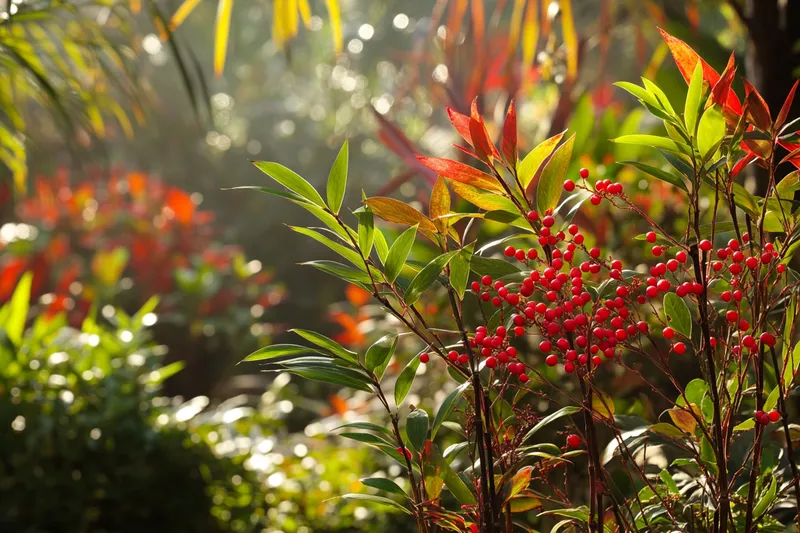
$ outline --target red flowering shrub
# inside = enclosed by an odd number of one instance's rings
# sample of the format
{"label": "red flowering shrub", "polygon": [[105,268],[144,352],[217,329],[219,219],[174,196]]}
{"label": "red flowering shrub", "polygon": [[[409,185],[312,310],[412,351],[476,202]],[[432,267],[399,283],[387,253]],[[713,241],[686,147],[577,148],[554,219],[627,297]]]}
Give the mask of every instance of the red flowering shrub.
{"label": "red flowering shrub", "polygon": [[[391,197],[365,198],[353,228],[341,210],[347,179],[348,151],[345,143],[329,174],[325,198],[300,176],[277,163],[259,162],[256,166],[289,191],[259,190],[287,198],[316,216],[325,227],[298,231],[329,247],[347,262],[313,261],[307,264],[367,291],[392,318],[383,337],[359,354],[313,331],[293,330],[310,345],[276,344],[254,352],[244,360],[262,362],[269,371],[286,372],[371,394],[384,413],[380,421],[355,420],[339,428],[341,437],[368,444],[403,465],[404,477],[362,479],[366,492],[342,496],[351,500],[368,500],[401,509],[416,521],[418,531],[495,532],[529,531],[652,532],[781,532],[800,522],[800,473],[797,467],[797,426],[789,423],[787,405],[800,365],[800,345],[796,344],[800,275],[788,266],[800,246],[800,204],[793,199],[799,182],[796,123],[788,118],[794,89],[776,118],[748,82],[743,105],[731,89],[735,68],[731,62],[720,76],[683,42],[663,35],[689,86],[681,112],[653,82],[619,84],[664,125],[660,133],[621,135],[615,144],[657,148],[666,162],[658,167],[636,161],[627,163],[671,188],[688,211],[684,224],[668,227],[647,215],[623,184],[573,164],[574,136],[555,135],[519,159],[515,107],[510,104],[499,144],[494,143],[475,104],[469,116],[450,111],[451,122],[466,143],[459,147],[474,163],[422,156],[417,160],[436,174],[427,215]],[[580,210],[592,217],[601,205],[639,220],[647,231],[617,236],[648,263],[630,263],[602,246],[574,217]],[[748,163],[766,168],[770,182],[764,198],[747,191],[735,178]],[[470,229],[488,222],[505,224],[505,236],[487,241]],[[391,244],[375,222],[374,216],[406,228]],[[649,396],[642,400],[625,395],[625,383],[642,382]],[[423,296],[443,303],[433,320],[420,305]],[[435,251],[433,258],[420,261],[414,246],[419,239]],[[451,192],[478,209],[455,210]],[[792,171],[780,178],[778,166]]]}
{"label": "red flowering shrub", "polygon": [[[109,176],[100,173],[71,186],[65,171],[54,177],[36,179],[35,193],[18,205],[16,221],[0,229],[0,246],[4,252],[0,266],[0,302],[6,301],[22,272],[33,271],[32,297],[35,311],[53,314],[65,310],[71,324],[78,326],[93,307],[112,320],[114,308],[139,309],[154,296],[159,300],[150,317],[158,340],[170,347],[170,360],[190,358],[185,380],[197,383],[197,389],[180,392],[207,393],[219,378],[213,374],[228,365],[228,351],[256,346],[267,339],[272,327],[268,323],[251,324],[283,299],[284,293],[257,261],[248,262],[240,247],[219,243],[211,212],[198,209],[199,198],[141,173],[116,171]],[[213,366],[204,372],[207,378],[198,380],[191,367],[193,361]]]}

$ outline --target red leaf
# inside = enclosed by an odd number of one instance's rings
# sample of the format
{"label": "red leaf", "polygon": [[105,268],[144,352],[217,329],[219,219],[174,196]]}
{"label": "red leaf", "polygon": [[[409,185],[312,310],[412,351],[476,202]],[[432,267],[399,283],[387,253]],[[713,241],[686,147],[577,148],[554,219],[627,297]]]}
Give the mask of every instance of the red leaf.
{"label": "red leaf", "polygon": [[760,129],[768,132],[771,127],[772,121],[769,108],[763,98],[747,79],[743,79],[746,95],[746,102],[748,105],[747,115],[750,122]]}
{"label": "red leaf", "polygon": [[462,163],[456,161],[440,158],[421,156],[417,156],[417,159],[425,166],[443,177],[478,187],[483,189],[495,191],[503,191],[503,188],[496,177],[493,176]]}
{"label": "red leaf", "polygon": [[725,69],[720,77],[719,81],[713,86],[712,93],[712,102],[728,106],[735,114],[741,114],[741,104],[738,98],[734,92],[730,90],[734,78],[736,67],[734,61],[734,55],[732,52]]}
{"label": "red leaf", "polygon": [[437,175],[432,172],[417,161],[415,154],[420,151],[397,126],[388,120],[382,115],[372,108],[373,113],[380,126],[378,136],[385,146],[405,161],[407,165],[419,171],[423,174],[430,184],[435,183]]}
{"label": "red leaf", "polygon": [[793,101],[795,93],[800,83],[800,80],[797,80],[794,84],[787,97],[780,111],[775,123],[775,129],[778,130],[782,127],[786,120],[789,112],[792,106]]}
{"label": "red leaf", "polygon": [[512,167],[516,167],[518,154],[517,139],[517,133],[516,112],[513,98],[510,102],[503,128],[502,149],[503,154],[508,162]]}
{"label": "red leaf", "polygon": [[470,131],[470,117],[469,117],[458,112],[447,106],[448,115],[452,124],[465,141],[472,147],[473,143]]}
{"label": "red leaf", "polygon": [[703,68],[703,77],[712,88],[716,85],[720,77],[718,73],[689,46],[683,41],[673,36],[659,28],[659,32],[661,33],[671,52],[677,66],[686,82],[689,83],[698,60],[702,62]]}
{"label": "red leaf", "polygon": [[[784,141],[778,141],[778,144],[790,152],[784,159],[782,162],[787,161],[799,169],[800,169],[800,153],[796,154],[794,153],[800,149],[800,143],[791,143]],[[800,135],[800,130],[795,134]]]}
{"label": "red leaf", "polygon": [[471,115],[469,124],[471,137],[473,142],[473,146],[481,159],[487,161],[489,156],[500,159],[500,155],[490,138],[484,122],[478,111],[477,102],[477,97],[472,101],[471,111]]}
{"label": "red leaf", "polygon": [[734,177],[739,174],[742,170],[756,159],[757,155],[753,152],[749,152],[746,156],[736,163],[731,172],[731,176]]}

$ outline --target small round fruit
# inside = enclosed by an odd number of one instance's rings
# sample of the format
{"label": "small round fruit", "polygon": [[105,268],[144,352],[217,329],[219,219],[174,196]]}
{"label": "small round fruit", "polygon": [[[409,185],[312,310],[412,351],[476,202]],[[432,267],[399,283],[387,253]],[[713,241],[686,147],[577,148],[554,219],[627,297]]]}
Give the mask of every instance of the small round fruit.
{"label": "small round fruit", "polygon": [[573,449],[577,448],[581,445],[582,441],[580,437],[578,435],[572,434],[568,436],[566,440],[568,447]]}
{"label": "small round fruit", "polygon": [[424,353],[420,355],[420,362],[424,364],[428,363],[430,359],[430,358],[429,354],[425,353]]}
{"label": "small round fruit", "polygon": [[589,170],[586,168],[582,168],[579,170],[579,174],[582,179],[587,179],[589,176]]}

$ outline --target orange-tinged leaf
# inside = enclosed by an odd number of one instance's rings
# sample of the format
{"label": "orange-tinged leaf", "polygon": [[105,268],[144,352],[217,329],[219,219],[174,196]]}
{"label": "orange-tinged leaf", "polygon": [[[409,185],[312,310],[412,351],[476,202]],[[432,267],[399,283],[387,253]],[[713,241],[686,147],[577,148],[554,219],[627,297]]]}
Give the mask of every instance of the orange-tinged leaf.
{"label": "orange-tinged leaf", "polygon": [[565,132],[562,132],[544,141],[532,150],[520,163],[518,169],[518,175],[523,187],[527,187],[533,180],[543,166],[546,161],[554,151],[563,137]]}
{"label": "orange-tinged leaf", "polygon": [[688,45],[683,41],[671,35],[659,27],[659,32],[661,33],[671,52],[678,68],[686,82],[689,83],[698,60],[702,62],[703,68],[703,79],[708,82],[711,87],[715,86],[719,80],[719,74]]}
{"label": "orange-tinged leaf", "polygon": [[[695,418],[689,413],[682,409],[674,408],[667,411],[674,424],[684,432],[693,436],[697,425]],[[695,412],[697,411],[696,406],[692,405],[691,407]]]}
{"label": "orange-tinged leaf", "polygon": [[469,124],[471,137],[473,142],[473,146],[482,160],[489,158],[499,157],[499,153],[490,139],[483,120],[478,111],[477,104],[477,97],[472,101],[470,121]]}
{"label": "orange-tinged leaf", "polygon": [[448,116],[453,126],[467,143],[471,146],[473,145],[470,129],[470,117],[462,114],[449,107],[447,107]]}
{"label": "orange-tinged leaf", "polygon": [[509,102],[509,106],[504,123],[503,129],[502,148],[503,155],[511,166],[515,169],[518,155],[517,138],[517,128],[515,104],[514,99]]}
{"label": "orange-tinged leaf", "polygon": [[331,31],[334,44],[334,48],[337,54],[342,53],[343,44],[341,18],[341,14],[338,0],[326,0],[326,4],[329,16],[331,27]]}
{"label": "orange-tinged leaf", "polygon": [[215,39],[214,62],[214,72],[217,77],[221,76],[225,65],[230,28],[231,15],[233,4],[233,0],[219,0],[216,20]]}
{"label": "orange-tinged leaf", "polygon": [[446,223],[446,221],[437,221],[436,218],[449,214],[451,205],[449,191],[445,179],[441,177],[439,177],[434,185],[431,194],[429,205],[429,212],[430,218],[434,220],[434,224],[436,224],[443,227]]}
{"label": "orange-tinged leaf", "polygon": [[511,480],[511,486],[507,497],[506,502],[524,490],[527,489],[530,483],[533,470],[533,466],[526,466],[518,471]]}
{"label": "orange-tinged leaf", "polygon": [[782,127],[788,117],[798,85],[800,84],[800,80],[796,80],[794,84],[782,106],[775,123],[775,129],[778,130]]}
{"label": "orange-tinged leaf", "polygon": [[514,2],[510,24],[508,43],[508,52],[513,58],[516,54],[522,28],[522,25],[526,2],[526,0],[514,0]]}
{"label": "orange-tinged leaf", "polygon": [[502,191],[503,189],[497,178],[463,163],[447,159],[422,156],[417,156],[417,159],[426,167],[432,170],[438,174],[451,180],[458,181],[484,189],[495,191]]}
{"label": "orange-tinged leaf", "polygon": [[749,152],[748,154],[736,163],[731,172],[731,176],[734,177],[740,173],[744,168],[754,161],[757,157],[756,153]]}
{"label": "orange-tinged leaf", "polygon": [[458,38],[468,6],[468,0],[456,0],[455,5],[451,8],[447,22],[447,38],[450,42],[454,41]]}
{"label": "orange-tinged leaf", "polygon": [[538,40],[539,29],[538,14],[538,0],[529,0],[525,15],[525,19],[522,31],[522,65],[524,76],[524,80],[528,78],[528,73],[533,66]]}
{"label": "orange-tinged leaf", "polygon": [[752,84],[748,80],[743,78],[745,88],[747,109],[747,120],[760,129],[765,131],[769,131],[772,125],[772,121],[768,105]]}
{"label": "orange-tinged leaf", "polygon": [[433,222],[421,213],[405,203],[391,198],[381,197],[376,197],[365,200],[365,203],[370,206],[374,214],[383,219],[390,222],[411,226],[419,224],[420,229],[432,231],[437,231]]}
{"label": "orange-tinged leaf", "polygon": [[450,185],[455,193],[462,198],[478,207],[487,211],[503,210],[515,213],[517,212],[517,208],[511,200],[504,196],[486,191],[457,181],[450,181]]}
{"label": "orange-tinged leaf", "polygon": [[199,4],[200,0],[185,0],[174,13],[169,23],[169,30],[173,31],[181,25],[188,16],[195,8]]}
{"label": "orange-tinged leaf", "polygon": [[542,507],[542,501],[536,497],[535,494],[529,491],[524,491],[511,499],[509,503],[512,513],[527,512]]}
{"label": "orange-tinged leaf", "polygon": [[567,76],[569,80],[576,80],[578,72],[578,41],[572,9],[571,0],[560,0],[561,9],[562,27],[563,39],[567,56]]}
{"label": "orange-tinged leaf", "polygon": [[472,12],[473,37],[476,47],[482,47],[483,45],[485,29],[484,3],[483,0],[471,0]]}

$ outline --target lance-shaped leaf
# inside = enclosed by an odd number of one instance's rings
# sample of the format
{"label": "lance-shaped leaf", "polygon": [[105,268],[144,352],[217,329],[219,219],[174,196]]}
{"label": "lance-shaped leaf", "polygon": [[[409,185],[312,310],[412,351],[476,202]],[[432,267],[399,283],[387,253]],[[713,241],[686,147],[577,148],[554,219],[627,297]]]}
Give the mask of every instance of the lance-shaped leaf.
{"label": "lance-shaped leaf", "polygon": [[746,105],[746,114],[747,120],[760,129],[764,131],[769,131],[772,125],[772,121],[769,108],[763,98],[753,85],[748,80],[743,78],[743,82],[745,87],[746,97],[745,103]]}
{"label": "lance-shaped leaf", "polygon": [[580,412],[580,408],[576,406],[566,406],[542,419],[532,428],[528,432],[523,438],[521,442],[525,442],[529,439],[544,427],[556,420],[563,417],[572,415],[576,413]]}
{"label": "lance-shaped leaf", "polygon": [[480,159],[485,160],[489,158],[500,158],[500,155],[490,138],[485,126],[484,122],[478,111],[477,102],[477,96],[473,101],[471,107],[471,113],[469,125],[472,143]]}
{"label": "lance-shaped leaf", "polygon": [[400,406],[410,390],[413,384],[420,361],[419,356],[415,356],[401,372],[397,379],[394,392],[395,402],[398,407]]}
{"label": "lance-shaped leaf", "polygon": [[414,243],[418,226],[414,225],[403,232],[394,242],[388,252],[385,262],[385,274],[388,282],[392,283],[396,280],[404,265]]}
{"label": "lance-shaped leaf", "polygon": [[338,214],[342,204],[346,189],[348,166],[348,142],[345,141],[340,150],[334,162],[329,174],[327,184],[327,195],[329,207],[333,212]]}
{"label": "lance-shaped leaf", "polygon": [[261,348],[247,356],[242,362],[249,361],[258,361],[269,360],[284,357],[290,357],[311,354],[315,353],[325,355],[325,353],[317,349],[299,345],[291,344],[276,344]]}
{"label": "lance-shaped leaf", "polygon": [[[513,98],[511,98],[503,127],[502,150],[504,156],[509,164],[516,169],[518,155],[517,136],[517,125],[515,103]],[[516,2],[521,5],[523,2]],[[515,9],[516,12],[516,4]]]}
{"label": "lance-shaped leaf", "polygon": [[796,80],[792,88],[786,98],[776,119],[775,124],[775,129],[780,130],[785,123],[792,106],[793,101],[800,80]]}
{"label": "lance-shaped leaf", "polygon": [[400,504],[391,499],[379,496],[367,494],[354,494],[346,494],[341,497],[342,499],[356,501],[367,501],[395,508],[407,514],[412,514],[410,511]]}
{"label": "lance-shaped leaf", "polygon": [[[712,102],[724,106],[728,104],[728,97],[731,90],[731,85],[734,79],[736,70],[734,53],[732,51],[725,69],[721,75],[719,80],[712,88],[711,98]],[[741,108],[737,97],[736,102],[738,108],[731,108],[736,113],[741,113]]]}
{"label": "lance-shaped leaf", "polygon": [[690,81],[684,109],[684,121],[690,136],[694,136],[701,107],[701,101],[703,94],[703,80],[702,65],[698,62],[695,68],[694,72]]}
{"label": "lance-shaped leaf", "polygon": [[460,251],[450,260],[450,283],[456,291],[460,299],[463,300],[470,272],[470,265],[473,254],[474,243]]}
{"label": "lance-shaped leaf", "polygon": [[379,490],[402,496],[406,498],[408,497],[401,487],[391,480],[386,478],[364,478],[359,481],[366,486]]}
{"label": "lance-shaped leaf", "polygon": [[692,323],[690,311],[684,300],[675,293],[670,292],[665,294],[663,303],[668,325],[687,338],[691,338]]}
{"label": "lance-shaped leaf", "polygon": [[536,203],[538,212],[542,214],[549,212],[557,207],[563,188],[563,182],[572,157],[573,148],[576,136],[572,135],[553,154],[543,171],[537,185],[536,194]]}
{"label": "lance-shaped leaf", "polygon": [[435,183],[431,193],[429,204],[429,214],[434,223],[439,231],[444,231],[449,224],[448,220],[438,218],[443,217],[450,213],[451,203],[450,194],[447,185],[446,180],[440,176]]}
{"label": "lance-shaped leaf", "polygon": [[422,409],[417,409],[408,414],[407,420],[406,431],[408,437],[408,441],[414,451],[422,451],[426,441],[429,429],[429,418],[427,412]]}
{"label": "lance-shaped leaf", "polygon": [[566,132],[562,132],[544,141],[532,150],[528,154],[519,164],[518,169],[518,176],[522,186],[527,188],[533,179],[554,151]]}
{"label": "lance-shaped leaf", "polygon": [[512,201],[508,198],[499,194],[485,191],[476,187],[455,181],[450,181],[450,184],[456,194],[476,206],[487,211],[502,210],[518,214],[518,210]]}
{"label": "lance-shaped leaf", "polygon": [[289,226],[293,231],[312,238],[330,249],[349,261],[355,266],[361,270],[366,271],[366,266],[360,254],[356,251],[323,235],[319,232],[308,228],[293,226]]}
{"label": "lance-shaped leaf", "polygon": [[453,411],[456,404],[463,394],[466,389],[470,386],[470,382],[466,381],[451,392],[445,399],[440,406],[435,416],[431,431],[431,440],[435,437],[439,429]]}
{"label": "lance-shaped leaf", "polygon": [[310,266],[350,283],[358,284],[359,286],[370,285],[372,281],[366,272],[352,268],[334,261],[322,260],[308,261],[300,264]]}
{"label": "lance-shaped leaf", "polygon": [[324,208],[325,204],[323,199],[310,183],[300,176],[291,170],[275,162],[266,162],[262,161],[253,163],[260,170],[291,191],[317,206]]}
{"label": "lance-shaped leaf", "polygon": [[715,104],[705,111],[698,125],[697,134],[697,139],[698,149],[702,157],[705,159],[711,156],[716,150],[724,138],[726,131],[726,124],[719,105]]}
{"label": "lance-shaped leaf", "polygon": [[471,146],[473,145],[470,129],[470,117],[462,114],[449,107],[446,108],[450,120],[452,124],[465,141]]}
{"label": "lance-shaped leaf", "polygon": [[435,258],[418,273],[411,282],[404,294],[404,300],[407,305],[412,305],[418,300],[422,293],[430,287],[437,279],[445,267],[450,261],[457,251],[452,251],[443,254]]}
{"label": "lance-shaped leaf", "polygon": [[357,215],[359,220],[358,231],[358,241],[361,252],[365,258],[370,256],[372,249],[375,235],[374,220],[373,214],[369,206],[365,206],[363,210],[359,211]]}
{"label": "lance-shaped leaf", "polygon": [[403,202],[391,198],[381,197],[375,197],[365,200],[365,203],[373,210],[374,214],[386,221],[410,226],[419,225],[420,229],[424,229],[433,232],[437,231],[435,226],[431,220],[415,209]]}
{"label": "lance-shaped leaf", "polygon": [[292,329],[289,331],[293,332],[336,356],[356,364],[358,357],[356,353],[348,350],[335,341],[325,336],[313,331],[302,329]]}
{"label": "lance-shaped leaf", "polygon": [[452,160],[440,158],[421,156],[417,156],[418,160],[426,167],[434,171],[439,175],[452,180],[468,184],[480,188],[493,191],[503,191],[503,187],[496,177],[481,171],[463,163]]}
{"label": "lance-shaped leaf", "polygon": [[685,153],[689,153],[689,148],[686,144],[677,142],[669,138],[655,135],[639,134],[634,134],[630,135],[625,135],[612,140],[613,143],[626,144],[652,147],[674,152]]}
{"label": "lance-shaped leaf", "polygon": [[622,161],[619,163],[633,166],[640,170],[661,180],[671,184],[687,192],[688,192],[688,188],[681,177],[670,173],[656,167],[635,161]]}

